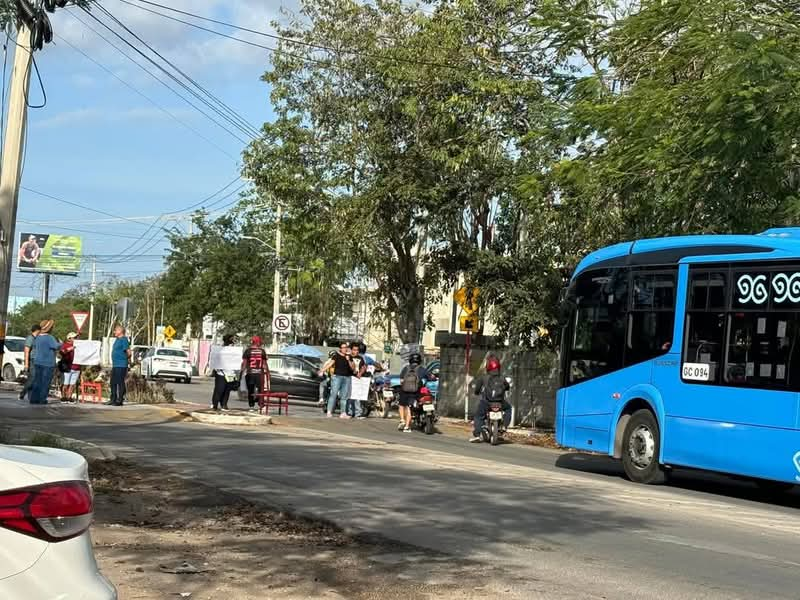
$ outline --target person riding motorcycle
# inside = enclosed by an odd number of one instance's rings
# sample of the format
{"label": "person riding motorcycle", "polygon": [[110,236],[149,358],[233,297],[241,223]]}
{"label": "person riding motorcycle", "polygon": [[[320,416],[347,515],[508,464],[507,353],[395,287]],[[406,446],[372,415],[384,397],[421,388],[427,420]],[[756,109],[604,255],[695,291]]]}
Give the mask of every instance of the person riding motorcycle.
{"label": "person riding motorcycle", "polygon": [[409,357],[409,362],[403,369],[400,375],[399,410],[400,416],[400,423],[397,430],[405,432],[411,432],[412,411],[412,407],[417,401],[420,395],[420,391],[429,377],[425,368],[421,366],[422,358],[419,353],[412,353]]}
{"label": "person riding motorcycle", "polygon": [[490,403],[502,403],[504,430],[510,425],[512,407],[506,399],[506,394],[510,388],[508,381],[501,375],[501,364],[498,358],[494,356],[488,356],[486,363],[486,373],[474,381],[474,393],[480,397],[474,418],[473,437],[468,440],[472,443],[478,443],[482,441],[481,434],[486,416],[489,411]]}

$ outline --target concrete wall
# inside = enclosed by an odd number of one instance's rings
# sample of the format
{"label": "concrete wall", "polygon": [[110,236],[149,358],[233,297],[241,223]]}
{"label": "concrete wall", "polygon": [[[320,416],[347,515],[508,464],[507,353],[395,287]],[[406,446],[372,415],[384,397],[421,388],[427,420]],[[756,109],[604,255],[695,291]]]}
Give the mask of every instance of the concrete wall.
{"label": "concrete wall", "polygon": [[499,357],[503,366],[503,374],[513,380],[509,401],[515,407],[515,423],[532,426],[538,429],[552,429],[555,421],[555,395],[557,388],[558,366],[557,355],[550,353],[537,353],[496,345],[491,338],[478,338],[471,349],[468,370],[465,355],[466,348],[459,343],[464,336],[447,336],[449,340],[439,339],[441,346],[441,368],[439,400],[437,406],[442,415],[452,417],[465,418],[465,398],[467,402],[466,410],[470,419],[474,413],[478,398],[470,393],[470,385],[475,377],[485,372],[485,357],[490,353]]}

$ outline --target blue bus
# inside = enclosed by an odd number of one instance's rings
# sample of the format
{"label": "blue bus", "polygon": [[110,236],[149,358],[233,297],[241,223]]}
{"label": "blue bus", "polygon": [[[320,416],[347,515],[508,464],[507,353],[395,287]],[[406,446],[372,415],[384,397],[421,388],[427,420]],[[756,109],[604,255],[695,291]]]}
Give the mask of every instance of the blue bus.
{"label": "blue bus", "polygon": [[662,483],[673,466],[711,470],[760,480],[768,488],[787,488],[800,481],[800,228],[773,229],[759,235],[705,235],[644,240],[614,245],[589,254],[577,267],[566,292],[563,308],[566,323],[562,340],[560,389],[557,395],[557,441],[562,446],[603,453],[622,460],[626,476],[638,483]]}

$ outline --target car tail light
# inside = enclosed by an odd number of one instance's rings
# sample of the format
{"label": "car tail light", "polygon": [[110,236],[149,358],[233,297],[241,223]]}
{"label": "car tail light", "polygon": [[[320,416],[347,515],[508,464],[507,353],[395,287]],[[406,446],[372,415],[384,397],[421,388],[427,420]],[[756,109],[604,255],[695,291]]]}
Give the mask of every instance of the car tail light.
{"label": "car tail light", "polygon": [[53,542],[66,540],[82,534],[89,528],[93,517],[93,502],[92,493],[88,483],[81,481],[72,481],[44,485],[0,493],[0,526],[14,531],[44,540]]}
{"label": "car tail light", "polygon": [[497,403],[494,403],[490,404],[490,410],[494,412],[496,412],[502,410],[502,404]]}

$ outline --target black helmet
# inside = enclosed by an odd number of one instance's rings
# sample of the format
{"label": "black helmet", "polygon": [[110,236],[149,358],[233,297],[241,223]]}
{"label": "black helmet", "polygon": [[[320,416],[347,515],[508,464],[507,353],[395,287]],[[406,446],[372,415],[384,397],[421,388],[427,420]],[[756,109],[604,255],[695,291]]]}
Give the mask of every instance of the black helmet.
{"label": "black helmet", "polygon": [[409,364],[417,364],[417,365],[421,364],[422,360],[421,355],[418,353],[412,353],[409,357]]}
{"label": "black helmet", "polygon": [[330,351],[328,356],[330,357],[328,358],[332,358],[337,355],[337,351],[333,350],[334,351]]}

